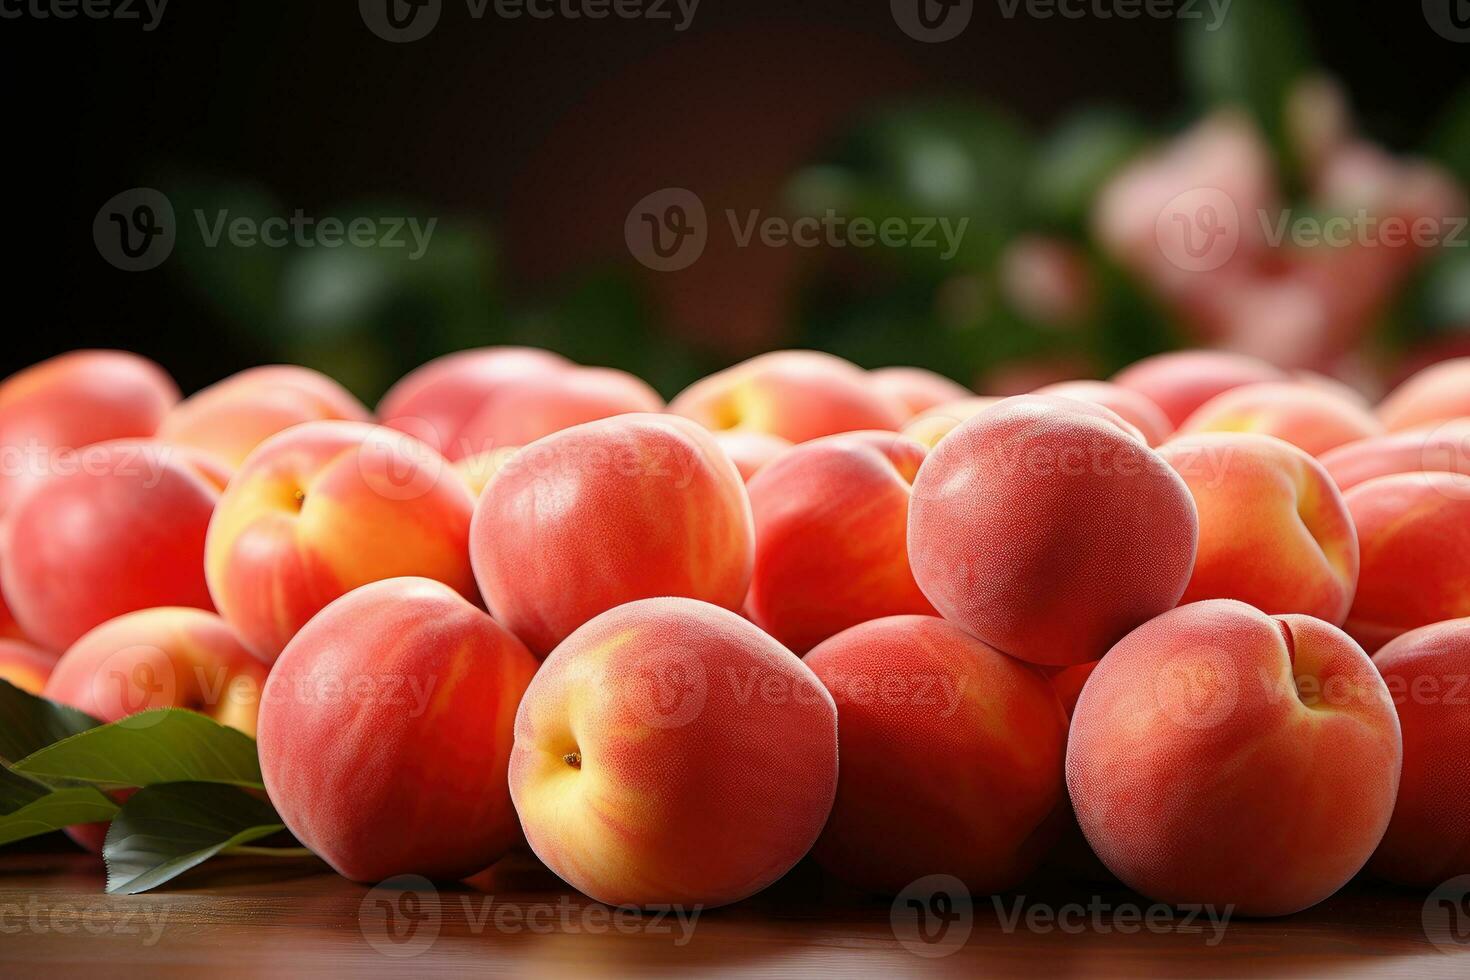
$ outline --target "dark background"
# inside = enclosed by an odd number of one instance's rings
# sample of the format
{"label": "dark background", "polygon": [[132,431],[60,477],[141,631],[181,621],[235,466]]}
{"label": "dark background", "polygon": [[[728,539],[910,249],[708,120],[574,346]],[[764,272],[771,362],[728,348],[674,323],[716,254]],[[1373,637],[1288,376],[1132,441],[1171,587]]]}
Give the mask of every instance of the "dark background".
{"label": "dark background", "polygon": [[[151,273],[120,273],[101,259],[91,241],[92,216],[110,195],[146,183],[165,189],[178,174],[257,183],[287,207],[323,217],[355,199],[412,200],[432,214],[465,216],[494,229],[497,303],[551,303],[586,268],[630,268],[662,330],[697,351],[703,368],[779,343],[791,270],[783,255],[706,259],[689,272],[657,277],[633,265],[622,242],[622,220],[634,200],[661,186],[684,185],[715,201],[760,207],[860,109],[889,98],[940,92],[982,98],[1032,125],[1045,126],[1079,103],[1120,102],[1161,126],[1188,119],[1173,21],[1005,20],[995,2],[977,2],[975,20],[959,40],[922,45],[901,34],[882,0],[704,0],[687,33],[662,22],[473,21],[455,0],[430,38],[404,46],[385,43],[364,28],[354,2],[213,3],[173,0],[156,31],[145,34],[137,22],[0,20],[0,74],[5,94],[4,158],[10,194],[3,373],[75,346],[128,347],[161,361],[187,391],[273,355],[270,344],[235,326],[169,263]],[[1416,2],[1348,3],[1319,0],[1304,5],[1318,59],[1346,82],[1367,131],[1393,148],[1412,149],[1466,75],[1470,46],[1447,43],[1428,29]]]}

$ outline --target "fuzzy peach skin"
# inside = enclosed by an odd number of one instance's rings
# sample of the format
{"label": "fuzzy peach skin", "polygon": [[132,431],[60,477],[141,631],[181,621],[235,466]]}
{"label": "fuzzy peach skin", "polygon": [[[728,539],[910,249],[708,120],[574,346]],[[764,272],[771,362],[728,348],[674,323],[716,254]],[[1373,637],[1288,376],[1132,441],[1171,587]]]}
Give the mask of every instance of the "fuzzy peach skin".
{"label": "fuzzy peach skin", "polygon": [[1447,473],[1411,473],[1378,478],[1356,486],[1344,496],[1358,531],[1362,560],[1358,589],[1345,629],[1371,653],[1404,632],[1438,622],[1470,616],[1470,478]]}
{"label": "fuzzy peach skin", "polygon": [[1062,799],[1067,718],[1048,681],[1037,669],[999,653],[947,621],[927,616],[896,616],[865,623],[834,636],[810,652],[804,660],[836,701],[842,764],[834,807],[812,854],[829,873],[867,891],[895,894],[920,877],[942,873],[958,876],[973,893],[999,892],[1018,883],[1037,865],[1050,839],[1048,817]]}
{"label": "fuzzy peach skin", "polygon": [[865,621],[905,613],[934,615],[934,610],[914,580],[907,553],[907,526],[911,484],[928,451],[920,444],[895,433],[859,432],[826,437],[798,445],[764,468],[748,485],[755,530],[755,563],[745,610],[750,619],[796,653],[803,653],[829,637]]}
{"label": "fuzzy peach skin", "polygon": [[442,452],[450,461],[458,461],[473,452],[460,438],[464,426],[479,414],[490,394],[502,383],[520,378],[556,372],[572,366],[572,362],[551,352],[538,349],[506,346],[463,350],[437,358],[409,373],[389,390],[378,404],[377,413],[384,424],[406,431]]}
{"label": "fuzzy peach skin", "polygon": [[1239,433],[1208,433],[1176,439],[1159,448],[1160,455],[1183,477],[1196,503],[1200,523],[1199,546],[1193,573],[1181,602],[1188,603],[1209,599],[1238,599],[1270,614],[1301,613],[1341,626],[1351,606],[1359,574],[1358,536],[1341,494],[1322,464],[1298,448],[1273,437]]}
{"label": "fuzzy peach skin", "polygon": [[961,424],[930,453],[913,484],[907,548],[915,580],[939,613],[997,649],[1036,664],[1062,666],[1097,660],[1130,629],[1176,605],[1191,577],[1199,528],[1195,506],[1185,483],[1133,428],[1105,407],[1058,397],[1029,395],[1009,398]]}
{"label": "fuzzy peach skin", "polygon": [[1449,472],[1470,478],[1470,418],[1365,439],[1347,444],[1324,454],[1321,461],[1340,488],[1345,491],[1376,477],[1410,472]]}
{"label": "fuzzy peach skin", "polygon": [[416,575],[444,582],[469,599],[477,596],[468,557],[468,533],[475,502],[460,474],[432,448],[395,429],[352,422],[328,421],[301,424],[270,438],[253,452],[228,486],[210,523],[203,564],[216,607],[255,654],[270,664],[303,624],[330,602],[356,587],[387,578]]}
{"label": "fuzzy peach skin", "polygon": [[947,435],[964,421],[988,409],[1002,399],[989,396],[972,396],[940,404],[918,414],[905,425],[902,431],[904,435],[932,449]]}
{"label": "fuzzy peach skin", "polygon": [[618,906],[676,905],[713,907],[738,901],[771,885],[808,852],[829,816],[838,780],[838,721],[832,698],[804,663],[750,623],[721,608],[686,598],[657,598],[628,603],[597,617],[566,639],[541,666],[517,712],[509,787],[527,839],[539,858],[572,886],[598,901]]}
{"label": "fuzzy peach skin", "polygon": [[216,470],[190,451],[153,443],[117,441],[94,445],[57,459],[57,468],[17,500],[0,523],[0,577],[6,600],[23,632],[44,649],[64,650],[91,628],[124,613],[166,604],[213,609],[203,570],[205,533],[220,492]]}
{"label": "fuzzy peach skin", "polygon": [[1180,607],[1138,628],[1109,652],[1089,678],[1075,707],[1067,751],[1067,784],[1080,826],[1098,857],[1128,886],[1156,900],[1176,904],[1206,904],[1246,915],[1283,916],[1311,906],[1332,895],[1363,867],[1387,828],[1399,784],[1401,745],[1399,725],[1386,686],[1366,654],[1343,632],[1314,618],[1294,615],[1271,617],[1233,600],[1214,600]]}
{"label": "fuzzy peach skin", "polygon": [[1230,352],[1207,350],[1189,350],[1166,353],[1143,359],[1122,370],[1112,379],[1115,384],[1142,394],[1163,411],[1176,430],[1199,407],[1225,391],[1251,384],[1288,380],[1286,373],[1262,360]]}
{"label": "fuzzy peach skin", "polygon": [[1395,431],[1462,418],[1470,418],[1470,356],[1446,361],[1425,368],[1401,384],[1378,406],[1378,416],[1389,430]]}
{"label": "fuzzy peach skin", "polygon": [[261,708],[258,736],[261,766],[268,793],[291,833],[345,877],[366,883],[408,873],[443,879],[463,878],[491,865],[517,842],[518,834],[506,778],[516,708],[538,665],[522,644],[481,611],[443,583],[420,578],[397,578],[366,585],[332,602],[300,631],[273,666]]}
{"label": "fuzzy peach skin", "polygon": [[870,381],[879,392],[901,404],[908,418],[941,404],[971,397],[973,393],[966,387],[951,379],[932,371],[916,367],[894,366],[871,370],[868,374]]}
{"label": "fuzzy peach skin", "polygon": [[503,446],[524,446],[547,435],[576,425],[627,413],[661,413],[665,408],[662,398],[645,382],[626,372],[606,368],[574,367],[555,372],[537,372],[502,383],[488,396],[479,412],[462,427],[459,438],[460,448],[466,453],[477,453]]}
{"label": "fuzzy peach skin", "polygon": [[235,469],[254,449],[272,435],[296,424],[319,420],[367,421],[371,416],[358,400],[333,380],[308,368],[290,365],[273,365],[246,369],[188,397],[171,411],[158,430],[159,440],[205,451]]}
{"label": "fuzzy peach skin", "polygon": [[1232,389],[1204,404],[1180,426],[1177,435],[1190,435],[1205,432],[1247,432],[1278,437],[1316,457],[1343,445],[1382,434],[1384,428],[1369,410],[1354,400],[1321,387],[1298,382],[1249,385]]}
{"label": "fuzzy peach skin", "polygon": [[1048,385],[1036,390],[1035,394],[1059,396],[1101,405],[1113,411],[1141,432],[1150,446],[1157,446],[1169,437],[1175,428],[1164,412],[1147,397],[1135,391],[1109,382],[1082,380],[1075,380]]}
{"label": "fuzzy peach skin", "polygon": [[1430,887],[1470,871],[1470,742],[1470,619],[1458,619],[1417,629],[1402,635],[1379,650],[1373,660],[1385,680],[1397,709],[1403,737],[1403,769],[1398,796],[1388,830],[1369,864],[1369,870],[1382,878],[1412,886]]}
{"label": "fuzzy peach skin", "polygon": [[752,431],[725,431],[714,434],[716,443],[725,451],[735,465],[743,480],[748,483],[759,470],[794,444],[777,436]]}
{"label": "fuzzy peach skin", "polygon": [[57,660],[54,655],[19,640],[0,639],[0,679],[32,694],[40,694]]}
{"label": "fuzzy peach skin", "polygon": [[541,657],[595,615],[630,600],[660,596],[683,596],[738,610],[749,587],[753,557],[753,535],[750,508],[739,473],[709,433],[693,422],[672,416],[629,414],[572,427],[523,448],[484,490],[477,503],[470,533],[470,553],[475,575],[490,612]]}
{"label": "fuzzy peach skin", "polygon": [[897,431],[908,415],[903,405],[874,387],[866,371],[840,358],[816,351],[790,350],[764,354],[700,380],[672,399],[668,411],[693,419],[713,431],[751,430],[773,434],[795,443],[847,431],[875,429]]}
{"label": "fuzzy peach skin", "polygon": [[51,452],[75,449],[108,440],[151,437],[171,407],[179,400],[179,391],[170,377],[156,364],[135,354],[106,350],[80,350],[57,356],[14,374],[0,383],[0,514],[21,489],[47,473],[45,459]]}
{"label": "fuzzy peach skin", "polygon": [[26,643],[30,642],[14,617],[5,598],[2,587],[0,589],[0,640],[14,640]]}

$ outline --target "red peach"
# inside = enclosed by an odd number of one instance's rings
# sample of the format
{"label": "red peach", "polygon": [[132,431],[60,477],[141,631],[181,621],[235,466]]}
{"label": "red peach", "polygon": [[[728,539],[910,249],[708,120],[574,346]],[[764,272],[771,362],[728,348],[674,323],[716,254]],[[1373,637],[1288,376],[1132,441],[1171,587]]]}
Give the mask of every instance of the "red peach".
{"label": "red peach", "polygon": [[346,390],[326,376],[306,368],[289,365],[271,365],[244,370],[194,394],[174,408],[159,427],[158,438],[163,441],[191,447],[209,453],[234,469],[259,445],[275,433],[304,422],[329,419],[365,421],[370,417],[366,409]]}
{"label": "red peach", "polygon": [[1357,534],[1341,494],[1322,465],[1297,447],[1272,437],[1238,433],[1209,433],[1172,440],[1158,452],[1183,477],[1196,503],[1200,524],[1199,546],[1192,577],[1181,601],[1185,604],[1208,599],[1238,599],[1270,614],[1301,613],[1339,625],[1346,620],[1358,582],[1359,554]]}
{"label": "red peach", "polygon": [[1390,394],[1378,408],[1378,416],[1391,432],[1470,416],[1470,356],[1433,364],[1409,378]]}
{"label": "red peach", "polygon": [[504,855],[519,839],[506,777],[513,736],[513,713],[536,669],[536,661],[514,637],[445,584],[419,578],[397,578],[366,585],[330,603],[295,636],[272,668],[259,720],[260,761],[269,795],[291,832],[342,875],[364,883],[408,873],[451,879],[472,875]]}
{"label": "red peach", "polygon": [[1193,569],[1198,531],[1196,508],[1184,482],[1145,442],[1139,432],[1105,407],[1054,396],[1011,397],[961,424],[931,452],[915,480],[910,508],[908,547],[914,578],[938,612],[997,649],[1033,663],[1060,666],[1094,661],[1132,628],[1177,604]]}
{"label": "red peach", "polygon": [[1403,771],[1390,826],[1368,866],[1370,871],[1386,879],[1409,885],[1431,887],[1451,878],[1470,873],[1470,799],[1464,790],[1470,779],[1470,680],[1470,619],[1459,619],[1427,626],[1404,634],[1380,649],[1373,659],[1394,698],[1403,736]]}
{"label": "red peach", "polygon": [[1166,414],[1173,428],[1178,428],[1198,408],[1225,391],[1252,384],[1287,380],[1287,374],[1268,363],[1251,357],[1222,351],[1204,350],[1187,350],[1167,353],[1146,358],[1119,372],[1113,379],[1113,383],[1146,396]]}
{"label": "red peach", "polygon": [[904,407],[906,417],[910,418],[935,406],[971,397],[973,393],[961,384],[935,372],[915,367],[894,366],[869,370],[869,378],[878,391]]}
{"label": "red peach", "polygon": [[808,667],[756,627],[729,611],[691,599],[663,598],[630,602],[593,619],[567,638],[540,667],[517,712],[509,788],[528,841],[539,858],[573,887],[607,904],[716,906],[738,901],[771,885],[808,852],[831,812],[838,776],[838,731],[835,704]]}
{"label": "red peach", "polygon": [[442,581],[467,597],[476,597],[468,553],[468,528],[475,503],[462,478],[436,451],[400,431],[345,421],[321,421],[297,425],[266,440],[248,458],[224,492],[209,529],[203,565],[216,606],[250,649],[269,664],[303,625],[331,601],[359,586],[384,579],[414,574]]}
{"label": "red peach", "polygon": [[55,656],[18,640],[0,639],[0,681],[8,682],[28,693],[40,694],[56,662]]}
{"label": "red peach", "polygon": [[1322,455],[1321,461],[1340,488],[1345,491],[1376,477],[1411,472],[1444,472],[1470,476],[1470,418],[1432,426],[1397,432],[1349,443]]}
{"label": "red peach", "polygon": [[745,610],[753,622],[798,654],[827,638],[867,620],[907,613],[932,615],[934,610],[913,579],[907,551],[907,526],[911,483],[926,455],[923,445],[893,433],[859,432],[827,437],[798,445],[767,466],[748,485],[755,530],[755,563]]}
{"label": "red peach", "polygon": [[920,877],[943,872],[957,876],[974,892],[989,893],[1015,886],[1037,865],[1049,840],[1049,816],[1062,800],[1062,770],[1068,720],[1046,679],[1034,668],[1003,655],[946,621],[928,616],[896,616],[859,625],[823,642],[804,659],[837,703],[841,763],[836,799],[828,822],[812,853],[827,871],[865,890],[895,894]]}
{"label": "red peach", "polygon": [[1358,590],[1345,628],[1371,653],[1404,632],[1437,622],[1470,616],[1470,478],[1448,473],[1410,473],[1376,478],[1352,488],[1345,498],[1359,534],[1362,561]]}
{"label": "red peach", "polygon": [[1134,390],[1107,382],[1082,380],[1075,380],[1048,385],[1036,390],[1035,394],[1059,396],[1100,405],[1111,410],[1140,431],[1150,446],[1157,446],[1169,437],[1174,427],[1164,412],[1147,397]]}
{"label": "red peach", "polygon": [[1294,382],[1255,384],[1231,389],[1203,405],[1180,426],[1178,435],[1188,435],[1204,432],[1246,432],[1276,436],[1316,456],[1351,442],[1382,434],[1382,426],[1370,411],[1355,401],[1321,387]]}
{"label": "red peach", "polygon": [[848,431],[877,429],[896,432],[907,416],[903,406],[874,387],[865,371],[840,358],[818,352],[785,350],[761,355],[696,382],[672,400],[668,411],[695,420],[712,431],[751,430],[774,434],[795,443]]}
{"label": "red peach", "polygon": [[1151,898],[1173,904],[1205,904],[1249,915],[1284,915],[1309,907],[1333,894],[1363,867],[1387,828],[1399,784],[1401,738],[1388,690],[1366,654],[1339,629],[1306,616],[1270,616],[1231,599],[1182,606],[1136,629],[1108,653],[1090,677],[1075,708],[1067,751],[1067,784],[1081,828],[1096,854],[1123,883]]}
{"label": "red peach", "polygon": [[966,420],[990,408],[1003,399],[989,396],[975,396],[944,403],[920,413],[911,419],[902,430],[903,434],[932,449],[947,435]]}
{"label": "red peach", "polygon": [[709,433],[687,419],[633,413],[565,429],[522,449],[493,479],[479,498],[469,539],[474,572],[490,611],[541,657],[596,614],[634,599],[667,596],[697,597],[734,610],[740,608],[750,581],[753,547],[750,507],[737,470]]}
{"label": "red peach", "polygon": [[742,478],[747,484],[758,471],[793,445],[787,440],[762,432],[733,430],[715,433],[715,441],[727,454],[735,465]]}
{"label": "red peach", "polygon": [[664,402],[650,386],[629,373],[606,368],[574,367],[555,372],[536,372],[498,385],[475,416],[461,429],[459,450],[463,453],[476,453],[503,446],[524,446],[544,436],[580,424],[627,413],[658,413],[664,410]]}
{"label": "red peach", "polygon": [[1094,661],[1057,669],[1050,677],[1054,690],[1068,717],[1072,716],[1078,699],[1085,684],[1100,661]]}

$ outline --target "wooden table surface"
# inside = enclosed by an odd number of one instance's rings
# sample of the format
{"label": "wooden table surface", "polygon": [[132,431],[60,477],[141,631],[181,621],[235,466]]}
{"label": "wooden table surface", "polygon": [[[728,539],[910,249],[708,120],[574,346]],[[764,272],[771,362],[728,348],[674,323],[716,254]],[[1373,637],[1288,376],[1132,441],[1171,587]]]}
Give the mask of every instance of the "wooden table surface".
{"label": "wooden table surface", "polygon": [[927,945],[911,931],[914,920],[892,915],[890,904],[844,892],[804,865],[764,895],[735,906],[683,918],[619,915],[575,893],[530,859],[510,859],[472,888],[450,885],[371,889],[345,881],[309,859],[263,867],[242,858],[222,859],[151,893],[133,897],[107,897],[100,861],[88,855],[50,847],[0,854],[0,977],[149,975],[302,976],[747,976],[1167,976],[1470,977],[1470,917],[1457,937],[1426,919],[1426,895],[1358,883],[1316,908],[1287,919],[1185,922],[1118,886],[1053,882],[995,900],[983,898],[930,931]]}

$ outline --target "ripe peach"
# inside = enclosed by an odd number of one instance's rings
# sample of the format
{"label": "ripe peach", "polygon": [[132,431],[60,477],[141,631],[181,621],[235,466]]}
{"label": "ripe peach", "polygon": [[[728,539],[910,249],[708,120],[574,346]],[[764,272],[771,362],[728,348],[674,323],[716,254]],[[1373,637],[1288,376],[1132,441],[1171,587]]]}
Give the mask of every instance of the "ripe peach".
{"label": "ripe peach", "polygon": [[209,527],[203,565],[216,606],[253,652],[270,664],[302,625],[331,601],[362,584],[405,575],[420,575],[442,581],[468,598],[476,595],[468,554],[468,528],[475,503],[462,478],[435,450],[400,431],[341,420],[297,425],[266,440],[250,455],[226,490]]}
{"label": "ripe peach", "polygon": [[492,614],[541,657],[596,614],[634,599],[662,596],[688,596],[738,610],[749,586],[754,549],[750,509],[739,474],[709,433],[687,419],[633,413],[572,427],[524,448],[493,479],[478,500],[470,533],[470,552],[476,579]]}
{"label": "ripe peach", "polygon": [[834,634],[868,620],[907,613],[933,615],[933,609],[913,579],[907,551],[907,526],[911,483],[926,455],[923,445],[893,433],[859,432],[827,437],[801,444],[764,468],[748,485],[755,530],[755,563],[745,609],[752,621],[795,652],[802,653]]}
{"label": "ripe peach", "polygon": [[665,403],[650,386],[629,373],[606,368],[574,367],[554,372],[537,372],[499,384],[487,398],[480,411],[461,428],[459,449],[474,454],[503,446],[524,446],[540,438],[575,425],[628,413],[660,413]]}
{"label": "ripe peach", "polygon": [[793,445],[789,441],[770,434],[752,431],[725,431],[714,434],[716,442],[729,456],[743,479],[748,484],[751,478],[763,467]]}
{"label": "ripe peach", "polygon": [[6,681],[23,690],[33,694],[40,694],[56,662],[55,656],[21,641],[9,639],[0,639],[0,681]]}
{"label": "ripe peach", "polygon": [[1100,405],[1110,409],[1141,432],[1150,446],[1157,446],[1169,437],[1175,428],[1163,411],[1146,396],[1134,390],[1107,382],[1082,380],[1075,380],[1048,385],[1036,390],[1035,394],[1059,396]]}
{"label": "ripe peach", "polygon": [[1370,653],[1404,632],[1437,622],[1470,616],[1470,478],[1437,472],[1402,474],[1377,478],[1352,488],[1344,498],[1358,530],[1362,559],[1358,590],[1345,627]]}
{"label": "ripe peach", "polygon": [[566,639],[541,666],[517,712],[509,788],[529,844],[542,861],[575,888],[606,904],[717,906],[737,901],[770,886],[807,853],[829,816],[838,779],[836,706],[808,667],[760,630],[731,612],[692,599],[660,598],[628,603],[598,616]]}
{"label": "ripe peach", "polygon": [[1463,357],[1434,364],[1413,375],[1390,394],[1378,407],[1378,416],[1391,432],[1470,416],[1470,357]]}
{"label": "ripe peach", "polygon": [[1050,679],[1054,690],[1068,717],[1072,716],[1078,699],[1085,684],[1100,661],[1093,661],[1059,669],[1052,673]]}
{"label": "ripe peach", "polygon": [[1126,885],[1156,900],[1176,904],[1208,904],[1250,915],[1284,915],[1309,907],[1334,893],[1365,865],[1388,825],[1399,783],[1401,738],[1388,690],[1365,653],[1337,628],[1306,616],[1270,616],[1233,600],[1214,600],[1180,607],[1138,628],[1112,649],[1092,673],[1075,708],[1067,752],[1067,784],[1082,831],[1098,856]]}
{"label": "ripe peach", "polygon": [[812,854],[827,871],[864,889],[893,895],[918,878],[937,873],[954,874],[976,893],[996,892],[1017,884],[1037,865],[1049,840],[1049,815],[1061,801],[1067,718],[1047,680],[1036,669],[997,652],[951,623],[928,616],[893,616],[854,627],[823,642],[804,659],[837,703],[841,761],[836,802]]}
{"label": "ripe peach", "polygon": [[906,417],[911,417],[941,404],[971,397],[973,393],[961,384],[935,372],[915,367],[895,366],[869,370],[869,379],[878,391],[903,406]]}
{"label": "ripe peach", "polygon": [[16,501],[0,524],[0,578],[6,599],[24,633],[45,649],[64,650],[91,628],[124,613],[166,604],[212,609],[203,571],[205,532],[219,494],[213,472],[189,451],[154,443],[116,441],[91,446],[53,458],[53,470]]}
{"label": "ripe peach", "polygon": [[1166,353],[1143,359],[1120,372],[1112,379],[1115,384],[1142,394],[1162,410],[1176,430],[1199,407],[1225,391],[1256,383],[1285,381],[1288,375],[1266,362],[1244,355],[1212,350],[1189,350]]}
{"label": "ripe peach", "polygon": [[1431,887],[1456,876],[1470,874],[1470,800],[1465,791],[1470,772],[1470,619],[1459,619],[1427,626],[1402,635],[1378,651],[1373,660],[1384,678],[1396,706],[1403,737],[1403,768],[1399,791],[1389,828],[1368,866],[1371,872],[1402,884]]}
{"label": "ripe peach", "polygon": [[673,399],[668,411],[693,419],[714,432],[736,429],[767,432],[797,443],[842,432],[869,429],[897,431],[908,414],[900,403],[877,390],[863,370],[845,360],[820,352],[787,350],[761,355],[698,381]]}
{"label": "ripe peach", "polygon": [[552,373],[573,366],[571,362],[549,351],[520,347],[491,347],[459,351],[433,360],[400,379],[379,402],[378,415],[386,425],[403,430],[441,451],[450,461],[458,461],[473,451],[461,439],[462,429],[479,414],[490,394],[503,383],[533,375]]}
{"label": "ripe peach", "polygon": [[196,393],[179,404],[165,418],[157,433],[160,440],[174,444],[189,446],[210,454],[235,469],[257,446],[276,433],[303,422],[332,419],[366,421],[370,414],[353,396],[329,377],[303,367],[288,365],[270,365],[244,370]]}
{"label": "ripe peach", "polygon": [[519,838],[506,780],[516,707],[535,671],[537,663],[515,638],[448,586],[423,578],[397,578],[365,585],[332,602],[294,637],[272,668],[259,720],[260,761],[269,795],[293,834],[346,878],[367,882],[407,873],[452,879],[472,875],[502,856]]}
{"label": "ripe peach", "polygon": [[932,449],[947,435],[964,421],[986,410],[1001,400],[997,397],[985,396],[975,396],[940,404],[913,417],[903,428],[903,434]]}
{"label": "ripe peach", "polygon": [[3,588],[0,588],[0,639],[20,641],[28,643],[29,641],[24,632],[15,620],[3,593]]}
{"label": "ripe peach", "polygon": [[1352,442],[1324,454],[1320,460],[1343,492],[1376,477],[1411,472],[1448,472],[1470,477],[1470,418],[1403,431]]}
{"label": "ripe peach", "polygon": [[1242,433],[1209,433],[1176,439],[1159,448],[1160,455],[1182,476],[1195,500],[1200,520],[1199,546],[1193,574],[1181,602],[1188,603],[1209,599],[1238,599],[1270,614],[1299,612],[1340,626],[1346,619],[1358,583],[1359,557],[1357,534],[1341,494],[1321,464],[1298,448],[1276,438]]}
{"label": "ripe peach", "polygon": [[1382,434],[1382,426],[1370,411],[1355,401],[1318,386],[1294,382],[1255,384],[1231,389],[1203,405],[1180,426],[1179,436],[1205,432],[1247,432],[1276,436],[1316,456],[1351,442]]}
{"label": "ripe peach", "polygon": [[1138,431],[1104,407],[1063,398],[1031,395],[1009,398],[961,424],[930,453],[914,482],[909,522],[908,552],[916,581],[937,611],[995,648],[1032,663],[1062,666],[1097,660],[1131,628],[1175,606],[1185,589],[1193,567],[1199,527],[1195,507],[1185,483],[1144,441]]}

